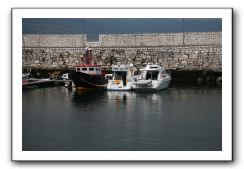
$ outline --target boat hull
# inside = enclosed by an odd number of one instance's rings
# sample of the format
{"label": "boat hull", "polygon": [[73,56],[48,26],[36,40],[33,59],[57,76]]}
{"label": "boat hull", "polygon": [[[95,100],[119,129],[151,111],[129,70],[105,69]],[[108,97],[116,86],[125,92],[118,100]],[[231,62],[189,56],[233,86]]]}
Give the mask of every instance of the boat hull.
{"label": "boat hull", "polygon": [[126,86],[124,87],[111,87],[113,88],[108,87],[107,90],[110,91],[129,91],[133,89],[132,86]]}
{"label": "boat hull", "polygon": [[133,81],[130,80],[130,82],[127,82],[126,85],[124,85],[122,80],[110,80],[108,81],[107,90],[112,91],[128,91],[133,89]]}
{"label": "boat hull", "polygon": [[76,72],[72,74],[72,78],[75,88],[82,89],[106,89],[106,82],[104,78],[100,75],[92,75],[80,72]]}
{"label": "boat hull", "polygon": [[165,89],[167,89],[169,85],[170,81],[171,80],[166,80],[162,81],[158,82],[160,81],[153,82],[152,80],[152,83],[156,84],[154,83],[158,83],[155,85],[150,85],[140,86],[134,85],[133,88],[136,92],[153,92]]}

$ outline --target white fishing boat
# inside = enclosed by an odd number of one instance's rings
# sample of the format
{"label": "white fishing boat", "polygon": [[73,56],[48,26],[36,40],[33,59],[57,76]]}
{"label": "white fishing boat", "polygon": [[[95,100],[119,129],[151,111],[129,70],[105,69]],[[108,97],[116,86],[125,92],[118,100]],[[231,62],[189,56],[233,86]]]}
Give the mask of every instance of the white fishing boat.
{"label": "white fishing boat", "polygon": [[133,89],[136,91],[141,91],[145,92],[152,91],[156,91],[160,90],[165,89],[168,87],[171,80],[171,75],[168,73],[166,71],[163,67],[157,64],[148,64],[145,69],[140,69],[141,74],[140,76],[135,83],[134,82]]}
{"label": "white fishing boat", "polygon": [[108,80],[107,90],[118,90],[116,91],[124,90],[122,91],[132,90],[135,82],[134,71],[135,73],[136,69],[133,65],[134,64],[129,64],[131,65],[112,65],[112,71],[113,73],[111,79]]}

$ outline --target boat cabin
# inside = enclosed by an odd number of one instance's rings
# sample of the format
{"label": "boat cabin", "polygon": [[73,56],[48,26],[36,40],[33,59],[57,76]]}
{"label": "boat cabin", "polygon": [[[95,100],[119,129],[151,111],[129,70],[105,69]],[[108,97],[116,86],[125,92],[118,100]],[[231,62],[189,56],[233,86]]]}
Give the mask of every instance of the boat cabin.
{"label": "boat cabin", "polygon": [[75,68],[76,72],[80,72],[93,75],[101,75],[102,71],[101,70],[101,66],[97,65],[76,65]]}
{"label": "boat cabin", "polygon": [[85,62],[82,64],[75,65],[75,70],[76,72],[80,72],[91,75],[101,75],[102,73],[101,67],[100,65],[96,65],[95,60],[94,62],[94,58],[92,54],[92,49],[90,47],[86,47],[85,51],[84,60]]}
{"label": "boat cabin", "polygon": [[144,80],[156,80],[160,79],[160,76],[163,76],[166,72],[164,71],[166,70],[161,67],[162,66],[156,65],[147,65],[145,69],[141,69],[141,79]]}
{"label": "boat cabin", "polygon": [[159,71],[147,71],[146,74],[146,78],[145,76],[146,80],[152,79],[150,80],[158,80]]}
{"label": "boat cabin", "polygon": [[113,74],[113,78],[111,79],[116,80],[122,80],[123,82],[123,86],[126,86],[126,81],[127,73],[129,69],[129,67],[124,65],[119,65],[121,66],[116,65],[113,65],[112,68]]}

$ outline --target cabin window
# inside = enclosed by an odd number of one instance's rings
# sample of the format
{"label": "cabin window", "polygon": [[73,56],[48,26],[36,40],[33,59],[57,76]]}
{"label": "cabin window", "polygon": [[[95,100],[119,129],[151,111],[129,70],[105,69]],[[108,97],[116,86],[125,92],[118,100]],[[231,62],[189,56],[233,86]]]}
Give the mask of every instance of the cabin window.
{"label": "cabin window", "polygon": [[80,71],[80,68],[76,68],[77,71]]}
{"label": "cabin window", "polygon": [[140,71],[139,70],[135,70],[137,71],[134,71],[133,75],[140,75]]}
{"label": "cabin window", "polygon": [[122,80],[126,79],[127,72],[126,74],[126,72],[122,72],[118,71],[119,72],[115,72],[115,75],[114,80]]}
{"label": "cabin window", "polygon": [[117,71],[119,72],[115,72],[114,76],[115,74],[114,80],[122,80],[123,82],[123,86],[126,86],[126,80],[127,72],[123,71]]}
{"label": "cabin window", "polygon": [[89,71],[94,71],[94,68],[89,68]]}
{"label": "cabin window", "polygon": [[82,68],[82,71],[87,71],[87,68]]}
{"label": "cabin window", "polygon": [[100,68],[96,68],[96,71],[100,71]]}
{"label": "cabin window", "polygon": [[148,71],[146,76],[146,80],[150,80],[148,79],[153,80],[157,80],[158,78],[158,73],[160,72],[156,71]]}

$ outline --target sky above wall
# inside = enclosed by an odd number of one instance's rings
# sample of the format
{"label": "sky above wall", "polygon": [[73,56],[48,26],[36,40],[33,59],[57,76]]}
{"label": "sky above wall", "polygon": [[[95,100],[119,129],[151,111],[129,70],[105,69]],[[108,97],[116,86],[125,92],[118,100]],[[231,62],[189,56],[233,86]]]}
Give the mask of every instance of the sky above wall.
{"label": "sky above wall", "polygon": [[87,34],[89,41],[98,41],[98,34],[124,34],[147,33],[180,32],[209,32],[222,31],[222,20],[217,18],[205,18],[189,19],[177,18],[173,19],[159,18],[152,18],[148,19],[140,18],[127,18],[115,19],[105,18],[101,19],[93,18],[89,18],[84,19],[80,18],[24,18],[22,21],[23,34]]}

